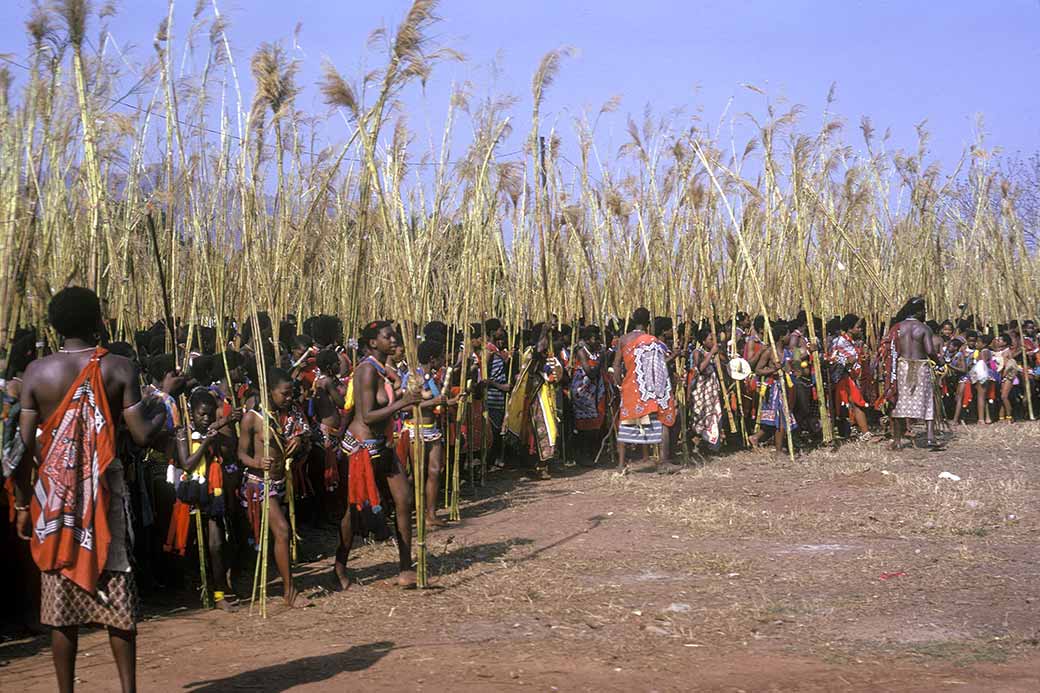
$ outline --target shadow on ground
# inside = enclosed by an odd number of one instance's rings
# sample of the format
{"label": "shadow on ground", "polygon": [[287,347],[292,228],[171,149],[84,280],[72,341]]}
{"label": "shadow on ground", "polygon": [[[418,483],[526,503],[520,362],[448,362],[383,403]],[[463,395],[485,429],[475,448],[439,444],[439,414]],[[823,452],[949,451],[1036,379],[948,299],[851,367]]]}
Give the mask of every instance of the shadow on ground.
{"label": "shadow on ground", "polygon": [[183,687],[195,693],[222,693],[229,690],[261,690],[271,693],[277,693],[289,690],[297,686],[329,680],[342,672],[355,672],[364,670],[372,666],[394,649],[394,642],[380,641],[367,644],[353,646],[342,652],[300,658],[290,661],[244,672],[218,679],[189,683]]}

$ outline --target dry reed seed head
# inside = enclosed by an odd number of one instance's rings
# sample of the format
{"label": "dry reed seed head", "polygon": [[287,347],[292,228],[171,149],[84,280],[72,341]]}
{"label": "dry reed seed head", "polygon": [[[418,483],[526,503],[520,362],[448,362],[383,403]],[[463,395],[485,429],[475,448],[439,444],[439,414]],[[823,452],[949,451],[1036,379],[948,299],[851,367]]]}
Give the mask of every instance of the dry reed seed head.
{"label": "dry reed seed head", "polygon": [[508,162],[496,164],[497,174],[497,188],[499,192],[507,196],[514,207],[518,204],[519,199],[524,187],[523,170],[522,165],[518,162]]}
{"label": "dry reed seed head", "polygon": [[404,20],[398,28],[394,38],[393,50],[396,57],[403,60],[408,58],[420,50],[425,40],[425,29],[440,19],[434,13],[437,4],[437,0],[414,0]]}
{"label": "dry reed seed head", "polygon": [[[133,116],[126,114],[122,114],[113,112],[109,112],[105,117],[104,123],[106,130],[112,133],[117,138],[124,137],[131,137],[135,135],[137,131],[137,122]],[[120,153],[119,148],[120,143],[118,139],[112,143],[109,154],[113,159],[117,159]]]}
{"label": "dry reed seed head", "polygon": [[407,62],[398,74],[402,77],[401,82],[407,82],[416,77],[424,87],[432,71],[432,66],[423,59],[417,59]]}
{"label": "dry reed seed head", "polygon": [[535,111],[540,110],[546,89],[550,87],[558,74],[563,58],[572,56],[574,52],[573,48],[565,46],[550,51],[543,56],[532,80],[532,93]]}
{"label": "dry reed seed head", "polygon": [[227,20],[222,16],[215,19],[211,22],[209,31],[211,68],[216,68],[225,65],[230,62],[228,49],[225,43],[225,34],[228,24]]}
{"label": "dry reed seed head", "polygon": [[[464,56],[454,49],[443,47],[427,52],[429,29],[441,19],[435,12],[437,0],[415,0],[404,20],[398,28],[394,36],[391,51],[392,58],[383,78],[390,82],[385,86],[396,89],[416,77],[424,87],[435,63],[447,60],[463,60]],[[379,38],[386,36],[384,31]]]}
{"label": "dry reed seed head", "polygon": [[353,89],[339,73],[330,61],[326,60],[322,64],[323,78],[319,85],[321,91],[328,105],[346,108],[355,120],[359,115],[358,103]]}
{"label": "dry reed seed head", "polygon": [[85,37],[87,17],[90,11],[90,3],[86,0],[60,0],[57,9],[64,21],[70,43],[77,48],[81,47]]}
{"label": "dry reed seed head", "polygon": [[298,62],[288,58],[281,44],[262,43],[251,60],[251,72],[256,83],[257,90],[256,99],[265,102],[269,107],[277,120],[289,112],[292,102],[299,90],[294,80],[299,68]]}
{"label": "dry reed seed head", "polygon": [[467,81],[462,85],[458,85],[451,91],[450,102],[451,106],[467,113],[469,112],[470,104],[471,90],[473,85]]}
{"label": "dry reed seed head", "polygon": [[115,0],[107,0],[101,7],[98,13],[98,18],[102,20],[113,17],[117,14],[117,5]]}
{"label": "dry reed seed head", "polygon": [[164,50],[163,45],[167,42],[169,37],[168,26],[168,18],[164,16],[161,20],[157,28],[156,33],[153,39],[153,46],[156,52],[161,54]]}
{"label": "dry reed seed head", "polygon": [[608,99],[600,108],[596,116],[612,113],[618,110],[623,100],[623,96],[620,94],[615,94]]}
{"label": "dry reed seed head", "polygon": [[47,36],[52,33],[51,17],[50,13],[37,3],[34,3],[29,19],[26,22],[26,30],[30,37],[33,45],[38,50]]}

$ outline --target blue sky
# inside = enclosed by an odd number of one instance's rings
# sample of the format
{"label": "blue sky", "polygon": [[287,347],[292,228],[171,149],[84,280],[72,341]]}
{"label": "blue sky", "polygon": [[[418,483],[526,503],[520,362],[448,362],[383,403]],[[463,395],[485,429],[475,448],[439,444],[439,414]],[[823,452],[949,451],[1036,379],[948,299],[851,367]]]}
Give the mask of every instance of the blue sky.
{"label": "blue sky", "polygon": [[[764,114],[764,98],[739,86],[748,82],[766,90],[772,98],[806,105],[805,127],[818,126],[830,83],[837,82],[836,111],[848,120],[847,139],[857,146],[859,117],[869,115],[879,133],[890,127],[894,147],[914,147],[914,124],[926,119],[932,133],[931,152],[949,170],[975,135],[975,113],[984,114],[989,143],[1026,156],[1040,149],[1040,96],[1036,87],[1040,62],[1040,0],[950,0],[942,1],[690,0],[572,0],[509,2],[494,0],[445,0],[439,9],[444,20],[436,29],[438,40],[467,54],[466,63],[441,65],[424,94],[415,89],[406,94],[410,126],[417,131],[418,145],[438,140],[451,82],[472,80],[484,94],[492,82],[490,63],[499,55],[501,68],[494,90],[520,96],[512,118],[518,133],[504,150],[513,151],[528,128],[531,76],[545,51],[565,44],[576,48],[547,97],[544,121],[571,137],[569,120],[585,109],[594,112],[615,93],[624,97],[620,111],[605,121],[597,141],[603,153],[613,153],[624,138],[626,113],[641,115],[647,103],[659,114],[679,106],[715,124],[732,97],[729,114]],[[378,59],[366,45],[367,34],[378,25],[396,26],[408,8],[403,0],[296,0],[292,2],[220,0],[221,11],[231,19],[230,34],[243,76],[249,56],[262,41],[282,40],[291,48],[294,26],[303,24],[295,54],[301,61],[300,81],[306,86],[297,106],[313,113],[326,111],[316,88],[322,57],[329,57],[345,75],[355,77]],[[163,0],[121,0],[110,30],[114,39],[143,60],[151,56],[151,38],[167,7]],[[0,52],[24,56],[23,24],[30,0],[4,0],[0,5]],[[178,0],[174,40],[183,40],[195,0]],[[460,128],[455,141],[464,143],[466,132]],[[343,134],[330,125],[329,138]],[[96,20],[87,35],[96,37]]]}

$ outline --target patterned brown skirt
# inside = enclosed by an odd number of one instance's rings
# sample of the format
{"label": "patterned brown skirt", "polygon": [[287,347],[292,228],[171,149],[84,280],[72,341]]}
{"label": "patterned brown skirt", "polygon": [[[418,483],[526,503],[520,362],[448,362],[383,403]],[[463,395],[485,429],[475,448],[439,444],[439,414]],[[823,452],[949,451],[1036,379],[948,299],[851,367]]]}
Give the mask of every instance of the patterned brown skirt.
{"label": "patterned brown skirt", "polygon": [[139,604],[135,580],[132,572],[117,572],[103,571],[99,579],[97,595],[92,595],[57,572],[41,572],[41,624],[57,627],[95,624],[127,631],[135,631],[139,615]]}
{"label": "patterned brown skirt", "polygon": [[934,396],[934,368],[928,360],[913,360],[900,357],[897,363],[898,398],[891,414],[892,418],[901,418],[933,421],[935,417]]}

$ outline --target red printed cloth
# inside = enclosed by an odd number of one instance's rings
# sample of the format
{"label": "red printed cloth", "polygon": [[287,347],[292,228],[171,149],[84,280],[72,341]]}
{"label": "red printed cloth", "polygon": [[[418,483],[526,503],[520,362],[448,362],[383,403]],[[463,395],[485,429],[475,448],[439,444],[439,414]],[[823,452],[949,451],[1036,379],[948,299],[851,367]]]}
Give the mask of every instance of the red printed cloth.
{"label": "red printed cloth", "polygon": [[100,363],[107,351],[99,347],[73,383],[61,404],[42,426],[39,442],[42,461],[31,506],[34,529],[31,544],[33,558],[42,572],[56,571],[90,594],[96,593],[98,581],[106,562],[112,537],[108,522],[109,491],[104,475],[115,456],[115,428],[102,378]]}
{"label": "red printed cloth", "polygon": [[645,416],[656,413],[663,425],[671,427],[675,423],[676,411],[672,387],[666,358],[667,348],[663,343],[651,335],[643,333],[627,342],[623,348],[622,355],[625,371],[621,387],[621,398],[620,421],[638,420]]}

